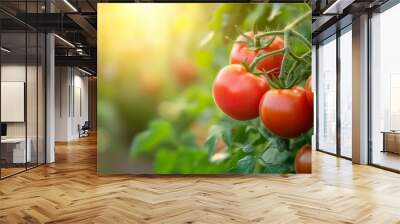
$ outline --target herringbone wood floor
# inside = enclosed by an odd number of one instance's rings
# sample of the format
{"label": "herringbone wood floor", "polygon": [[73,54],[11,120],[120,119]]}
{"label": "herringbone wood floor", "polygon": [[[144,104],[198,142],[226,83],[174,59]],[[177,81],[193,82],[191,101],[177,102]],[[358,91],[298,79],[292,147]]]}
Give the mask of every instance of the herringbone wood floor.
{"label": "herringbone wood floor", "polygon": [[313,174],[284,176],[277,175],[245,177],[150,177],[96,176],[96,142],[94,137],[86,139],[68,144],[58,144],[55,164],[40,167],[10,178],[0,181],[0,223],[172,223],[375,223],[400,223],[400,175],[375,168],[366,166],[353,165],[348,161],[317,152],[313,153]]}

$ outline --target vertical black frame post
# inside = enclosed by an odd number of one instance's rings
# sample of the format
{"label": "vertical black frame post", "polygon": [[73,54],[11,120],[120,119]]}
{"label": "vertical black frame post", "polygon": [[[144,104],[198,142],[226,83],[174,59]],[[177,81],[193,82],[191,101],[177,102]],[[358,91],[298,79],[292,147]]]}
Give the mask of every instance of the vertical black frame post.
{"label": "vertical black frame post", "polygon": [[316,138],[315,136],[316,150],[320,149],[319,148],[319,95],[318,97],[319,89],[319,48],[319,44],[315,45],[315,52],[316,56],[315,57],[315,86],[315,98],[316,104],[314,108],[315,109],[316,117],[315,132]]}
{"label": "vertical black frame post", "polygon": [[341,157],[341,106],[341,91],[340,87],[341,83],[341,72],[340,43],[341,31],[339,27],[337,27],[336,30],[336,152],[337,156]]}
{"label": "vertical black frame post", "polygon": [[[2,66],[2,53],[0,49],[0,127],[2,123],[1,120],[1,93],[2,87],[1,89],[2,78],[2,74],[1,70]],[[2,148],[2,144],[0,144],[0,181],[2,178]],[[2,47],[2,23],[0,23],[0,47]]]}
{"label": "vertical black frame post", "polygon": [[[36,166],[40,165],[39,164],[39,33],[40,32],[36,31]],[[39,13],[39,1],[37,0],[36,3],[36,13]]]}
{"label": "vertical black frame post", "polygon": [[372,75],[372,66],[371,62],[372,48],[372,31],[371,27],[372,13],[371,11],[368,12],[367,29],[367,44],[368,48],[367,59],[367,67],[368,65],[367,74],[367,80],[368,86],[367,93],[368,91],[367,98],[367,104],[368,109],[367,113],[368,125],[367,123],[368,135],[367,139],[368,143],[367,162],[369,165],[373,164],[373,158],[372,137]]}
{"label": "vertical black frame post", "polygon": [[[47,47],[48,39],[47,41],[48,35],[47,31],[45,32],[44,33],[44,57],[43,55],[44,61],[44,70],[42,68],[42,83],[44,80],[44,101],[43,99],[44,105],[44,137],[43,135],[44,141],[44,164],[48,163],[47,162],[47,123],[47,78],[48,74],[47,69]],[[45,0],[45,13],[48,13],[48,0]]]}
{"label": "vertical black frame post", "polygon": [[[28,77],[27,79],[28,69],[28,25],[29,24],[25,23],[25,85],[24,92],[25,90],[24,97],[24,112],[25,132],[25,170],[29,169],[28,168],[27,161],[28,157],[27,152],[28,145],[27,138],[27,133],[28,131],[27,126],[28,122],[27,117],[27,85]],[[25,21],[27,21],[27,0],[25,0]]]}

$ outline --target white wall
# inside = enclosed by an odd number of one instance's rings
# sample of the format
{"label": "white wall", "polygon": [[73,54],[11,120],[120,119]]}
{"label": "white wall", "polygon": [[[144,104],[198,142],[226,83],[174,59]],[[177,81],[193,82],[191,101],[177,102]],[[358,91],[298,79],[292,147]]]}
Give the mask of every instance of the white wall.
{"label": "white wall", "polygon": [[[26,74],[26,68],[28,73],[28,74],[35,73],[36,75],[36,67],[32,66],[25,67],[25,63],[24,65],[12,64],[1,65],[1,81],[8,82],[6,81],[11,81],[26,82],[25,78]],[[25,122],[7,122],[7,136],[10,137],[25,137]],[[36,88],[33,93],[27,93],[28,98],[29,97],[36,97]],[[28,120],[30,123],[33,119],[34,121],[33,117],[30,117],[28,113]],[[31,128],[32,125],[27,126]],[[2,108],[2,110],[6,109],[7,108]],[[29,102],[32,100],[28,100]],[[33,84],[36,85],[36,83]]]}
{"label": "white wall", "polygon": [[56,67],[56,80],[55,87],[56,85],[55,96],[55,127],[56,125],[55,138],[56,141],[67,141],[79,138],[78,125],[83,125],[88,119],[88,77],[84,76],[84,74],[75,68],[69,67]]}
{"label": "white wall", "polygon": [[70,82],[69,68],[65,67],[56,67],[55,70],[55,141],[68,141],[68,120],[69,114],[68,110],[69,106],[68,99],[69,101],[68,90]]}

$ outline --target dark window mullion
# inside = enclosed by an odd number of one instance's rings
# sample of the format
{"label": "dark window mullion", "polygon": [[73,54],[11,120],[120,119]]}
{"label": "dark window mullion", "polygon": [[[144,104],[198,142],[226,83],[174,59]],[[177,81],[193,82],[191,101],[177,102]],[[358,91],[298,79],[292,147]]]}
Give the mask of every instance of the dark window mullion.
{"label": "dark window mullion", "polygon": [[316,145],[316,149],[319,149],[319,93],[319,77],[319,52],[318,54],[319,48],[319,44],[317,44],[315,48],[315,55],[316,53],[315,62],[315,73],[316,71],[315,78],[316,84],[315,88],[315,92],[316,104],[314,108],[315,108],[316,117],[316,121],[315,128],[316,128],[315,132],[316,138],[315,136]]}
{"label": "dark window mullion", "polygon": [[[27,137],[27,96],[27,85],[28,61],[28,27],[26,23],[25,28],[25,79],[24,98],[24,111],[25,131],[25,170],[27,170],[27,150],[28,146]],[[25,2],[25,21],[27,21],[27,0]]]}
{"label": "dark window mullion", "polygon": [[[1,105],[1,83],[2,77],[1,79],[2,75],[1,71],[2,63],[2,54],[0,51],[0,125],[2,124],[1,119],[1,108],[2,110]],[[1,153],[2,149],[1,145],[3,144],[0,144],[0,179],[2,179],[2,172],[1,174],[2,168],[2,158]],[[3,23],[0,23],[0,47],[2,46],[2,34],[1,30],[2,26],[1,25]]]}
{"label": "dark window mullion", "polygon": [[341,97],[340,87],[341,81],[341,75],[340,50],[340,39],[341,33],[338,26],[336,34],[336,152],[337,156],[341,157],[341,107],[340,109]]}
{"label": "dark window mullion", "polygon": [[[36,166],[40,165],[39,164],[39,83],[38,85],[39,81],[39,34],[40,33],[36,32],[36,76]],[[37,0],[36,3],[36,13],[39,13],[39,1]]]}
{"label": "dark window mullion", "polygon": [[367,114],[368,125],[367,123],[368,135],[367,140],[368,142],[368,146],[367,144],[368,152],[367,159],[368,164],[373,164],[372,132],[372,82],[372,78],[371,74],[372,68],[371,60],[372,52],[372,31],[371,27],[372,13],[371,11],[368,12],[367,31],[367,44],[368,48],[367,59],[367,67],[368,65],[367,74],[367,85],[368,90],[367,99],[367,104],[368,109]]}

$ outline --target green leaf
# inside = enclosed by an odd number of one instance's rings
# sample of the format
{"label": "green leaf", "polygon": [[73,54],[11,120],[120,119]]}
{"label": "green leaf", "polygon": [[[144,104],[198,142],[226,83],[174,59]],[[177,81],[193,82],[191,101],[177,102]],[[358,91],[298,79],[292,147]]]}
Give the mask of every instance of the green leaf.
{"label": "green leaf", "polygon": [[159,146],[166,144],[173,144],[176,140],[175,132],[171,123],[163,120],[154,120],[149,124],[149,128],[141,133],[137,134],[132,143],[131,148],[131,155],[136,156],[143,154],[149,154],[156,150]]}
{"label": "green leaf", "polygon": [[284,164],[267,164],[264,169],[263,172],[266,173],[276,174],[279,173],[294,173],[294,168],[292,164],[286,163]]}
{"label": "green leaf", "polygon": [[218,139],[223,138],[224,142],[229,149],[231,149],[233,142],[236,142],[232,129],[235,128],[235,122],[231,123],[226,120],[223,120],[217,124],[212,126],[209,131],[208,137],[206,141],[205,146],[207,148],[209,155],[209,159],[215,152],[215,151]]}
{"label": "green leaf", "polygon": [[205,145],[206,150],[207,149],[208,153],[208,157],[210,160],[213,155],[214,155],[215,151],[218,138],[218,136],[216,135],[210,135],[207,139]]}
{"label": "green leaf", "polygon": [[233,143],[233,140],[231,128],[225,127],[222,131],[222,137],[225,143],[228,147],[231,147]]}
{"label": "green leaf", "polygon": [[156,173],[163,174],[168,174],[172,172],[173,172],[176,162],[179,158],[178,158],[176,153],[169,151],[171,150],[162,149],[158,151],[155,158],[154,169]]}
{"label": "green leaf", "polygon": [[237,162],[237,168],[240,173],[250,173],[254,170],[255,162],[254,156],[248,155],[244,157]]}
{"label": "green leaf", "polygon": [[244,153],[250,153],[254,151],[254,146],[251,144],[243,144],[245,145],[241,144],[237,144],[237,147],[241,149]]}
{"label": "green leaf", "polygon": [[262,158],[262,162],[266,164],[282,164],[287,161],[291,154],[291,152],[287,151],[281,151],[274,147],[270,147],[265,151],[261,157]]}
{"label": "green leaf", "polygon": [[187,146],[194,147],[196,146],[196,136],[192,133],[188,131],[186,132],[185,132],[180,135],[179,142],[181,144],[183,144]]}
{"label": "green leaf", "polygon": [[207,151],[203,150],[188,148],[181,148],[174,150],[162,149],[158,151],[155,158],[154,167],[154,171],[159,174],[204,174],[223,173],[225,172],[224,168],[221,164],[217,163],[213,163],[209,162],[207,156]]}
{"label": "green leaf", "polygon": [[293,150],[297,150],[301,148],[302,146],[307,144],[311,144],[311,140],[312,130],[311,128],[308,132],[294,139],[292,139],[290,140],[290,144],[289,149],[293,151]]}
{"label": "green leaf", "polygon": [[289,150],[289,146],[290,140],[281,138],[279,137],[275,137],[273,143],[274,147],[280,151],[282,151]]}
{"label": "green leaf", "polygon": [[246,126],[245,129],[245,133],[247,134],[254,133],[258,131],[256,127],[252,126]]}
{"label": "green leaf", "polygon": [[258,130],[262,137],[263,137],[267,140],[271,138],[272,136],[273,138],[273,135],[263,127],[259,127]]}

